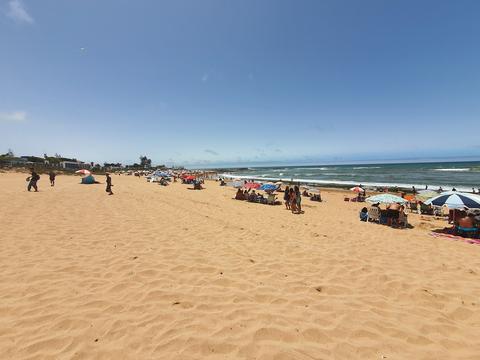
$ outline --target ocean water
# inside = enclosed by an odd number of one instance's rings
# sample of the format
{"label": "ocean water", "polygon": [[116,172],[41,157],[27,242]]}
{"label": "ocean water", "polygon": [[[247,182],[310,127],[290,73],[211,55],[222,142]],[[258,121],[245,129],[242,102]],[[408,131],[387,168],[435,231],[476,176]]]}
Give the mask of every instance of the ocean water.
{"label": "ocean water", "polygon": [[480,162],[439,162],[437,163],[414,163],[343,165],[260,167],[237,169],[225,169],[224,175],[228,177],[270,181],[279,180],[314,184],[352,186],[361,184],[365,186],[383,186],[407,188],[414,186],[418,189],[423,189],[427,184],[430,190],[441,187],[445,190],[449,190],[454,187],[458,190],[471,191],[473,186],[476,191],[480,186]]}

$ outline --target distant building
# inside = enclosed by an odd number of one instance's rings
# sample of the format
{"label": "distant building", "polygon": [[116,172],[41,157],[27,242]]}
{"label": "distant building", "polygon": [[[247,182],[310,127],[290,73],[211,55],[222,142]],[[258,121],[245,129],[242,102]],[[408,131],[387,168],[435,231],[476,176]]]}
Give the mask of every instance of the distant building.
{"label": "distant building", "polygon": [[60,162],[60,167],[67,170],[75,170],[84,169],[88,169],[92,166],[90,164],[79,161],[64,161]]}
{"label": "distant building", "polygon": [[37,164],[47,164],[49,163],[48,160],[45,159],[40,157],[32,156],[21,156],[20,158],[25,160],[26,161],[30,163]]}
{"label": "distant building", "polygon": [[31,164],[33,164],[26,159],[22,158],[13,157],[11,158],[0,158],[0,166],[6,166],[10,167],[19,166],[25,166]]}

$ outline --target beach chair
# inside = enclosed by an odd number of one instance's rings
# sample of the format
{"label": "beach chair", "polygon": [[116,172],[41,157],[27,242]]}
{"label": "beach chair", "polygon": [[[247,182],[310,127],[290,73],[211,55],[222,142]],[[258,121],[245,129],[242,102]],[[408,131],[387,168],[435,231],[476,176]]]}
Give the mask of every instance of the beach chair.
{"label": "beach chair", "polygon": [[418,210],[418,206],[416,202],[412,201],[410,202],[409,203],[410,212],[417,212]]}
{"label": "beach chair", "polygon": [[431,206],[426,205],[422,203],[420,206],[421,214],[428,215],[433,215],[433,207]]}
{"label": "beach chair", "polygon": [[449,217],[450,210],[449,210],[448,206],[444,205],[442,207],[442,216],[445,217]]}
{"label": "beach chair", "polygon": [[271,205],[275,205],[276,201],[276,195],[274,194],[268,194],[267,200],[267,204]]}
{"label": "beach chair", "polygon": [[380,222],[380,209],[377,207],[370,207],[368,210],[368,221]]}

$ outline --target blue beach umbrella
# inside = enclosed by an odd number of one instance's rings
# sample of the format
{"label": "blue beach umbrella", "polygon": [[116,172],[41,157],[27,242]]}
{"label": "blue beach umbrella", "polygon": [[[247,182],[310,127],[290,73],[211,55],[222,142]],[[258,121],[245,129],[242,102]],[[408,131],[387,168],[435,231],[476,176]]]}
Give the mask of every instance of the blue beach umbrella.
{"label": "blue beach umbrella", "polygon": [[276,185],[272,184],[263,184],[260,188],[260,190],[267,191],[273,191],[277,190],[278,187]]}
{"label": "blue beach umbrella", "polygon": [[398,196],[391,194],[378,194],[380,195],[375,195],[367,198],[365,201],[372,203],[382,203],[384,204],[399,203],[403,204],[407,202],[406,200]]}
{"label": "blue beach umbrella", "polygon": [[165,172],[163,172],[155,171],[153,175],[156,177],[170,177],[171,175]]}
{"label": "blue beach umbrella", "polygon": [[426,201],[425,204],[437,206],[441,206],[445,205],[452,209],[457,208],[465,208],[463,207],[472,208],[480,208],[480,196],[472,194],[459,192],[450,191],[448,192],[444,192],[437,196]]}

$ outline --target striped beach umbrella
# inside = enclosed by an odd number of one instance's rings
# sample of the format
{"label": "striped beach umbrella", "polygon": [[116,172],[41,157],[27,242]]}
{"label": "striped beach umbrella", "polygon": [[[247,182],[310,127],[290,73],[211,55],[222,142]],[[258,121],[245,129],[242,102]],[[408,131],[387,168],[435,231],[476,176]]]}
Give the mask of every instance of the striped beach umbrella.
{"label": "striped beach umbrella", "polygon": [[443,206],[445,205],[452,209],[465,207],[470,208],[480,208],[480,196],[472,194],[459,192],[449,191],[450,192],[445,192],[437,196],[426,201],[425,204],[430,205],[439,206]]}
{"label": "striped beach umbrella", "polygon": [[372,203],[380,203],[384,204],[399,203],[403,204],[406,203],[406,200],[398,196],[391,194],[378,194],[380,195],[375,195],[367,198],[365,201]]}

